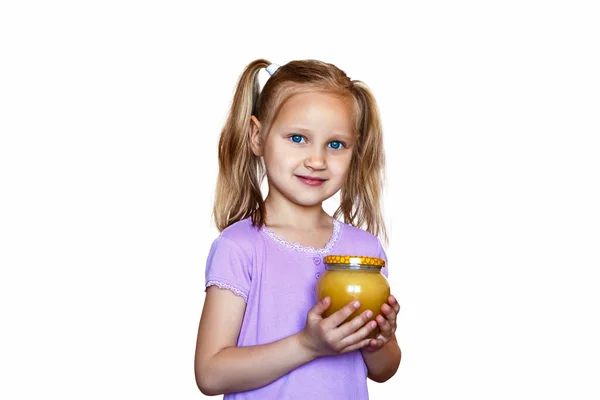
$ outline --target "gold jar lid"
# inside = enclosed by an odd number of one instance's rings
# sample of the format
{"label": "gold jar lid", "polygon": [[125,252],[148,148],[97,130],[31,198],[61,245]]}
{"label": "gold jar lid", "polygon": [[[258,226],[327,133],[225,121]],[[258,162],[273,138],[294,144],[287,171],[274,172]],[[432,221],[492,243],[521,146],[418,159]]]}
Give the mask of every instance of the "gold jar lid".
{"label": "gold jar lid", "polygon": [[385,267],[385,260],[375,257],[362,256],[348,255],[330,255],[324,257],[324,263],[332,265],[336,264],[349,265],[360,265],[378,267]]}

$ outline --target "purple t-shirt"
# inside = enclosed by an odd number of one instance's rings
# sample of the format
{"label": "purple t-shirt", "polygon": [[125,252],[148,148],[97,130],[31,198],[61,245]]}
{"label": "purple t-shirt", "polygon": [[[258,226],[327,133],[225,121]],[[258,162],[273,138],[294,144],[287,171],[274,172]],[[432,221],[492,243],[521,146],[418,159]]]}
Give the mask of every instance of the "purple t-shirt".
{"label": "purple t-shirt", "polygon": [[[368,232],[335,220],[333,234],[325,248],[319,249],[292,244],[276,236],[269,228],[256,229],[248,218],[226,228],[212,244],[206,265],[206,287],[214,285],[231,291],[247,302],[237,346],[250,346],[270,343],[300,332],[304,328],[308,311],[316,304],[315,283],[324,272],[323,257],[330,254],[372,256],[387,259],[379,240]],[[254,390],[224,395],[224,399],[233,400],[258,399],[262,400],[277,399],[361,400],[368,399],[367,380],[367,369],[359,350],[339,355],[322,357],[303,365],[265,386]],[[381,270],[387,278],[387,266]]]}

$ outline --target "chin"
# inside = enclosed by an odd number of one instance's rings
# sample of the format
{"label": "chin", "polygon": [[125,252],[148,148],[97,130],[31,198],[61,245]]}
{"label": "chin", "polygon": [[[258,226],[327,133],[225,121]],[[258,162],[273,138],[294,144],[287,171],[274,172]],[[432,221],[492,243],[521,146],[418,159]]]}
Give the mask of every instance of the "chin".
{"label": "chin", "polygon": [[332,196],[324,197],[320,196],[318,197],[314,197],[314,196],[310,198],[295,198],[294,201],[297,204],[305,207],[309,207],[313,206],[320,205],[326,200]]}

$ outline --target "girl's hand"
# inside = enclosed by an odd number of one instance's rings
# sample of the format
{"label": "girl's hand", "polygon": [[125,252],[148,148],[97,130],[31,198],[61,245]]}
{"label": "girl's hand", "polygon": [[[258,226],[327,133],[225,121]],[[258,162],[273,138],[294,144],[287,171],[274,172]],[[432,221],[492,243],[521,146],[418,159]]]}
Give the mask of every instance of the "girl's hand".
{"label": "girl's hand", "polygon": [[368,322],[373,316],[369,309],[346,323],[343,322],[361,305],[357,301],[353,301],[341,309],[326,318],[322,317],[323,313],[329,308],[331,301],[329,297],[326,297],[320,301],[308,312],[306,324],[304,330],[300,333],[301,343],[316,357],[346,353],[355,350],[360,349],[368,344],[370,340],[366,337],[378,324],[374,321]]}
{"label": "girl's hand", "polygon": [[397,315],[400,309],[400,306],[394,296],[390,295],[388,298],[388,303],[382,305],[381,307],[382,315],[378,315],[375,319],[380,329],[380,335],[375,339],[370,339],[369,345],[360,350],[372,352],[378,350],[390,341],[395,339],[396,323]]}

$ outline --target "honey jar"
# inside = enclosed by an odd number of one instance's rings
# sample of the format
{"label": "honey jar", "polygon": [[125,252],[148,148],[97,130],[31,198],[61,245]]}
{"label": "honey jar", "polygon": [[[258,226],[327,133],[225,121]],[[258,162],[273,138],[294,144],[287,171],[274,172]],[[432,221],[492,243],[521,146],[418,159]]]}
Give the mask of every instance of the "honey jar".
{"label": "honey jar", "polygon": [[[373,257],[341,255],[330,255],[323,258],[327,270],[317,282],[316,291],[317,301],[327,296],[331,297],[331,306],[322,314],[325,318],[347,305],[351,301],[356,300],[360,301],[360,306],[346,321],[350,320],[367,310],[371,310],[374,317],[381,313],[381,306],[386,303],[390,293],[389,283],[380,270],[386,265],[383,259]],[[367,337],[375,338],[379,333],[379,327],[376,327]]]}

